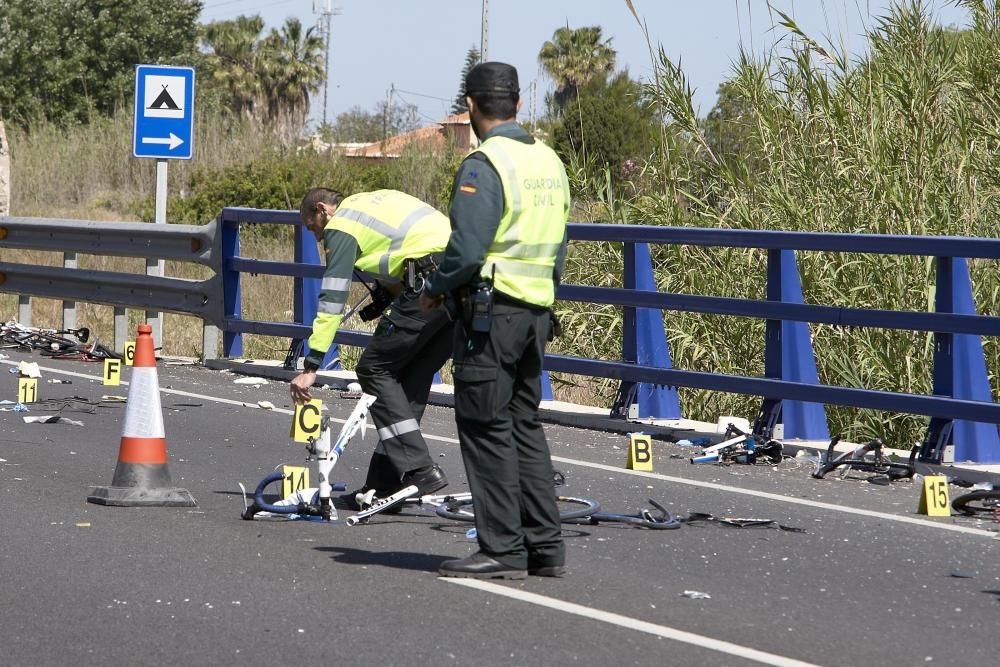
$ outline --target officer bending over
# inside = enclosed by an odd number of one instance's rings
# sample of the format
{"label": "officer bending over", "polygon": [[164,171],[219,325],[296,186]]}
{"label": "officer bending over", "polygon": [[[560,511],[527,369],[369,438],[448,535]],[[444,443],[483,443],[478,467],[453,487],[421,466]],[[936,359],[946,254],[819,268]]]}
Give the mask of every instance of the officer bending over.
{"label": "officer bending over", "polygon": [[291,383],[291,396],[298,404],[309,400],[317,372],[341,322],[356,268],[377,278],[376,303],[373,320],[388,306],[355,370],[364,392],[377,397],[370,412],[380,438],[370,462],[365,487],[337,498],[335,504],[346,509],[359,510],[357,495],[372,489],[380,499],[414,483],[422,495],[433,493],[448,485],[443,471],[432,460],[419,426],[435,373],[450,356],[453,324],[445,308],[431,313],[420,312],[418,294],[422,285],[440,263],[450,229],[446,216],[418,199],[398,191],[386,190],[356,194],[346,198],[336,191],[318,187],[305,194],[300,207],[303,223],[325,246],[326,266],[304,369]]}
{"label": "officer bending over", "polygon": [[474,503],[479,551],[467,558],[445,561],[438,570],[443,576],[482,578],[523,578],[527,575],[563,576],[565,555],[556,503],[550,454],[538,413],[542,360],[550,329],[551,308],[565,253],[565,227],[571,202],[565,170],[556,154],[514,122],[520,104],[517,71],[509,65],[492,62],[474,66],[465,79],[465,93],[473,128],[482,144],[462,162],[456,177],[450,214],[452,231],[441,267],[426,284],[420,300],[424,309],[439,305],[447,293],[456,293],[463,307],[463,325],[456,331],[454,356],[455,410],[461,448]]}

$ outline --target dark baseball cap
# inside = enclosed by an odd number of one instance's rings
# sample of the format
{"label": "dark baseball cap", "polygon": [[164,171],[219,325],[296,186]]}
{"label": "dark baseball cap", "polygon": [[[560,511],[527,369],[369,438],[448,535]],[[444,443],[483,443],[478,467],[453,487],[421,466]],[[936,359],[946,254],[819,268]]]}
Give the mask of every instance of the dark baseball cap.
{"label": "dark baseball cap", "polygon": [[519,86],[517,70],[509,64],[498,62],[487,62],[476,65],[468,72],[465,79],[465,94],[470,95],[478,93],[503,93],[519,95]]}

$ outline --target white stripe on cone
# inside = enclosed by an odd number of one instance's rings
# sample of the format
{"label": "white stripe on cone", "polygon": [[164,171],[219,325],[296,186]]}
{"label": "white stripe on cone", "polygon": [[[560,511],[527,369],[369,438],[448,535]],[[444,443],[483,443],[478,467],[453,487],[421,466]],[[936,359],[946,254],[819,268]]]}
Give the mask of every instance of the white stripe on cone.
{"label": "white stripe on cone", "polygon": [[165,434],[160,399],[157,372],[156,367],[133,367],[131,374],[125,420],[121,437],[152,438],[165,438]]}

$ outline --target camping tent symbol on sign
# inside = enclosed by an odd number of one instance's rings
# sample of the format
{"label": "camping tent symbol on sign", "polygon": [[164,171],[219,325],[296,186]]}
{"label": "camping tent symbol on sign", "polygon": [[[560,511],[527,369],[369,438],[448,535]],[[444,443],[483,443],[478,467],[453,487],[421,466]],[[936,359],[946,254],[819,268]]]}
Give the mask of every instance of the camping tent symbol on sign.
{"label": "camping tent symbol on sign", "polygon": [[148,75],[145,81],[143,116],[148,117],[175,118],[180,119],[184,118],[185,84],[185,78],[172,76]]}

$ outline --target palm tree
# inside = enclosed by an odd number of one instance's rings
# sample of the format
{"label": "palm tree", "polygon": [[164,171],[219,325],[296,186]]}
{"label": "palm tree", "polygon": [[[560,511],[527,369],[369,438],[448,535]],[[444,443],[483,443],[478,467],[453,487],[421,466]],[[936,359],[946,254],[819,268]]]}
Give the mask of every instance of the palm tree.
{"label": "palm tree", "polygon": [[267,120],[286,130],[296,130],[303,125],[308,114],[311,93],[318,93],[324,81],[324,40],[315,33],[315,27],[304,30],[300,21],[295,18],[287,18],[280,31],[274,28],[260,46],[260,72],[263,83]]}
{"label": "palm tree", "polygon": [[544,42],[538,56],[539,64],[552,78],[557,86],[554,96],[557,106],[561,109],[578,94],[579,88],[598,76],[605,76],[615,68],[616,51],[610,46],[611,38],[602,41],[602,30],[600,26],[594,26],[571,29],[568,25],[555,30],[552,40]]}
{"label": "palm tree", "polygon": [[246,118],[257,118],[257,106],[263,87],[258,72],[258,41],[264,26],[264,20],[258,16],[240,16],[233,20],[212,22],[206,25],[201,40],[211,50],[208,59],[213,71],[213,80],[223,88],[235,114]]}

